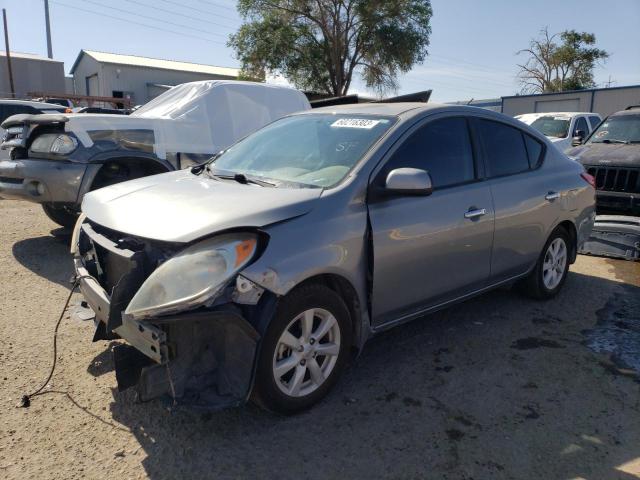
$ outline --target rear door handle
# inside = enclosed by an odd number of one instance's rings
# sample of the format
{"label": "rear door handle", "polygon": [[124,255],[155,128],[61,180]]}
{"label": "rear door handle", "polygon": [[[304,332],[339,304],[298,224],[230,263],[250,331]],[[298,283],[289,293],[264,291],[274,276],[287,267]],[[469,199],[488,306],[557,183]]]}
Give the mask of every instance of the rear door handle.
{"label": "rear door handle", "polygon": [[486,215],[486,209],[482,208],[484,209],[475,209],[467,211],[464,215],[465,218],[469,219],[473,219],[482,216]]}
{"label": "rear door handle", "polygon": [[550,191],[545,197],[546,200],[551,201],[555,200],[559,198],[560,198],[560,194],[561,193],[557,192]]}

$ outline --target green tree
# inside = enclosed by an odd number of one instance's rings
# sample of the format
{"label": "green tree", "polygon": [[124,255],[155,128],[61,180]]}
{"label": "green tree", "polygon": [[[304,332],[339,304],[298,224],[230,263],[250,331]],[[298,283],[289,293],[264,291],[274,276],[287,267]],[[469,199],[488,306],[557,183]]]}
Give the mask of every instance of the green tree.
{"label": "green tree", "polygon": [[263,77],[266,70],[279,72],[297,87],[338,96],[347,95],[355,72],[361,75],[367,86],[381,92],[397,89],[397,75],[406,72],[426,58],[429,40],[432,11],[430,0],[238,0],[238,10],[245,22],[229,41],[242,65],[243,74],[255,78]]}
{"label": "green tree", "polygon": [[596,39],[594,34],[572,30],[568,30],[558,34],[550,35],[547,28],[541,31],[540,37],[532,40],[528,48],[517,52],[528,56],[527,62],[519,65],[520,71],[518,75],[522,88],[523,93],[531,93],[554,92],[583,89],[595,86],[593,71],[597,63],[606,60],[610,54],[604,50],[595,47]]}

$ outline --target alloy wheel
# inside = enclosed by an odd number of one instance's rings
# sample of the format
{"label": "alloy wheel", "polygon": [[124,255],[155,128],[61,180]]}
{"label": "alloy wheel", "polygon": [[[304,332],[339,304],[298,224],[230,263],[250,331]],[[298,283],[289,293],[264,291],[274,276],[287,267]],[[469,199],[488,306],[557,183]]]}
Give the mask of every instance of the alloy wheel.
{"label": "alloy wheel", "polygon": [[288,396],[297,397],[303,397],[310,394],[319,388],[327,379],[335,367],[340,351],[341,334],[339,325],[334,315],[325,309],[313,308],[305,311],[296,316],[284,330],[279,339],[274,352],[272,370],[278,388]]}
{"label": "alloy wheel", "polygon": [[567,263],[567,247],[563,238],[557,237],[549,245],[545,254],[542,271],[544,286],[549,290],[555,289],[560,283],[563,277]]}

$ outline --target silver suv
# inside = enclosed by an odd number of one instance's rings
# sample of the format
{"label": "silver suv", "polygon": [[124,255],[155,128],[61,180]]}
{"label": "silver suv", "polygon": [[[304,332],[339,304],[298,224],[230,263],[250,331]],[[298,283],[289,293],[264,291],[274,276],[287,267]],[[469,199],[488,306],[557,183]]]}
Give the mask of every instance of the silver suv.
{"label": "silver suv", "polygon": [[333,107],[289,116],[264,127],[205,164],[190,169],[122,183],[86,194],[72,240],[78,284],[95,316],[96,339],[122,338],[128,342],[115,348],[116,373],[120,389],[135,386],[142,401],[168,393],[177,402],[218,407],[236,405],[250,398],[272,411],[292,413],[309,407],[325,396],[344,369],[352,352],[360,350],[371,335],[502,285],[517,283],[531,296],[548,300],[560,291],[578,249],[588,236],[594,222],[594,180],[535,130],[503,115],[470,107],[396,103]]}

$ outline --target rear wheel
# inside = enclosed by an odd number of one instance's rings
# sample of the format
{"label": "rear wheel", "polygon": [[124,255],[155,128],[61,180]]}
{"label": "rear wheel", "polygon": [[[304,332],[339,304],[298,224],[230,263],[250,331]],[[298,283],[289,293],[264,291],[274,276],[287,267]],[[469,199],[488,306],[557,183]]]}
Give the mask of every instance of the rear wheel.
{"label": "rear wheel", "polygon": [[262,342],[255,385],[251,398],[258,404],[277,413],[290,414],[309,408],[323,398],[335,383],[347,364],[351,338],[351,322],[348,309],[339,295],[328,287],[319,284],[303,286],[283,298],[275,316]]}
{"label": "rear wheel", "polygon": [[541,299],[553,298],[561,289],[566,279],[569,267],[571,250],[573,247],[570,236],[563,227],[557,227],[552,233],[546,243],[533,271],[530,274],[521,284],[521,290],[526,294],[534,298]]}
{"label": "rear wheel", "polygon": [[42,204],[42,208],[49,219],[61,226],[69,229],[73,228],[79,216],[79,212],[74,208],[62,205],[48,204]]}

